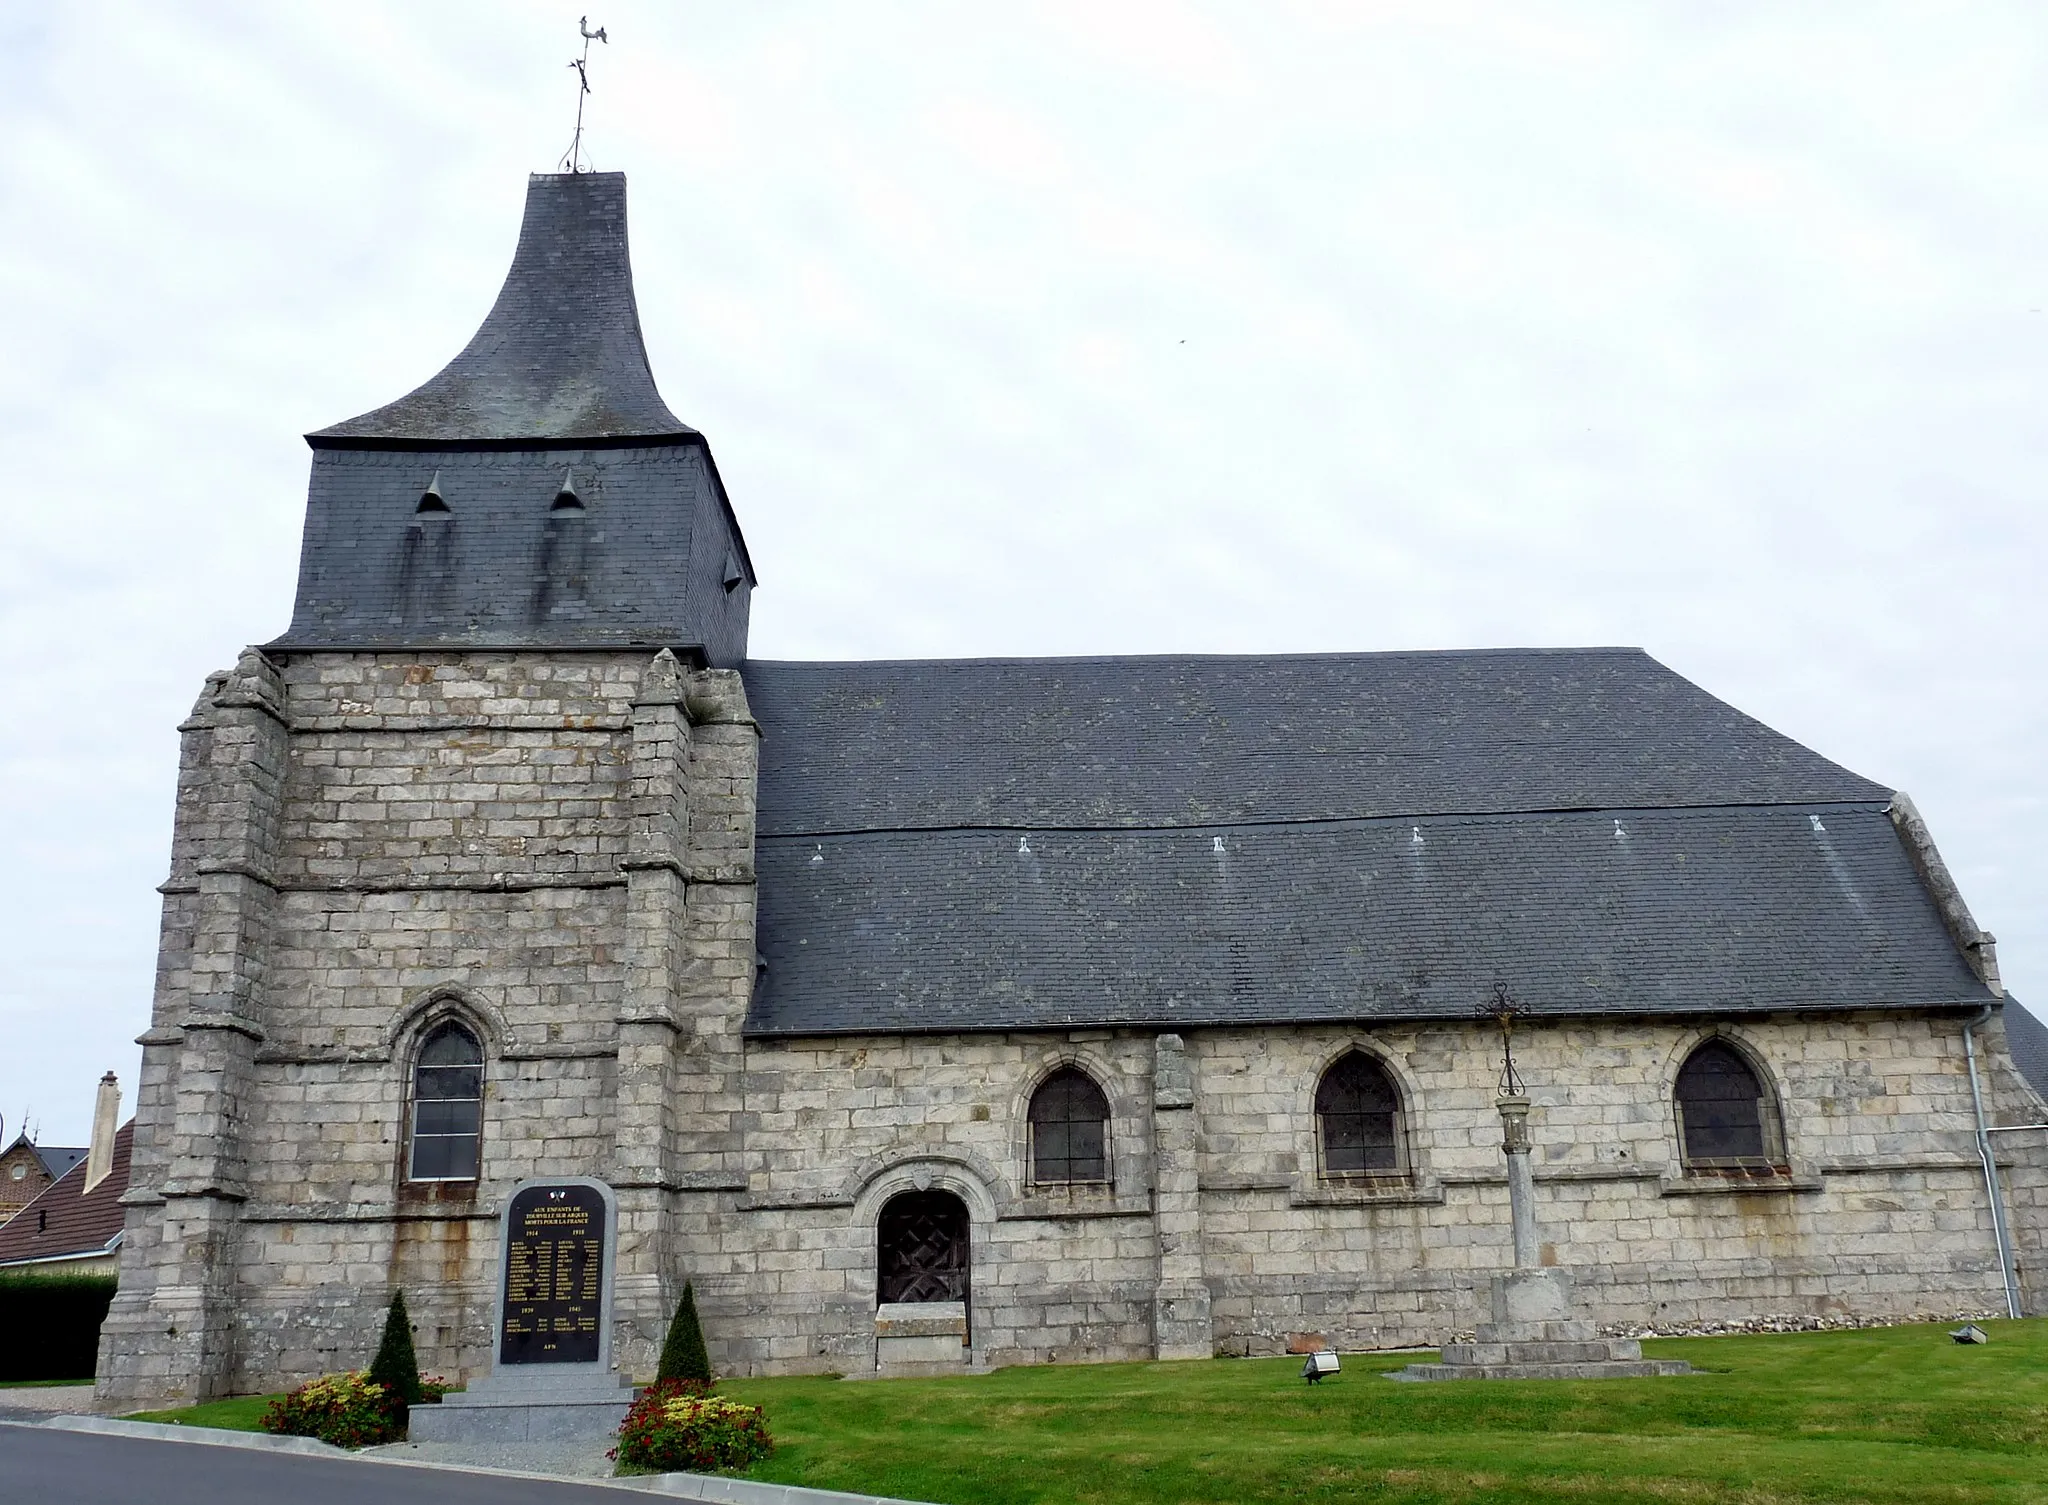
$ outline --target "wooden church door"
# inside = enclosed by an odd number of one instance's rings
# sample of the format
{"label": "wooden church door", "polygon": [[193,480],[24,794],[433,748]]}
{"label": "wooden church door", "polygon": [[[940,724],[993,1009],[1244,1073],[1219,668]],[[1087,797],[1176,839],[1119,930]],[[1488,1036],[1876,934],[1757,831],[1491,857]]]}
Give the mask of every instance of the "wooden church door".
{"label": "wooden church door", "polygon": [[968,1211],[961,1199],[949,1192],[934,1189],[901,1193],[883,1207],[878,1223],[879,1302],[884,1303],[917,1302],[967,1302],[971,1253]]}

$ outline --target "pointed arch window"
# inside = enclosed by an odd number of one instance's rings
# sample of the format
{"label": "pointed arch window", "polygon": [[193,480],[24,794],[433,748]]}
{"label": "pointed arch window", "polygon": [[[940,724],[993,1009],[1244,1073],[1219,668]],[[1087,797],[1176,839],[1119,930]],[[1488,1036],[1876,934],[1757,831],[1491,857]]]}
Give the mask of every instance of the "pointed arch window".
{"label": "pointed arch window", "polygon": [[1777,1107],[1759,1072],[1741,1051],[1725,1040],[1712,1039],[1695,1049],[1678,1072],[1674,1093],[1684,1163],[1688,1171],[1767,1170],[1779,1165],[1784,1155]]}
{"label": "pointed arch window", "polygon": [[1330,1066],[1319,1083],[1314,1101],[1321,1175],[1326,1179],[1337,1180],[1398,1175],[1405,1171],[1402,1113],[1398,1090],[1383,1065],[1364,1053],[1353,1049]]}
{"label": "pointed arch window", "polygon": [[480,1041],[465,1025],[450,1020],[437,1025],[426,1037],[415,1060],[411,1089],[411,1129],[408,1179],[417,1182],[473,1181],[479,1177],[484,1063]]}
{"label": "pointed arch window", "polygon": [[1108,1182],[1108,1144],[1109,1108],[1103,1092],[1085,1072],[1073,1067],[1063,1067],[1044,1079],[1032,1097],[1028,1114],[1030,1137],[1030,1181],[1035,1185],[1098,1184]]}

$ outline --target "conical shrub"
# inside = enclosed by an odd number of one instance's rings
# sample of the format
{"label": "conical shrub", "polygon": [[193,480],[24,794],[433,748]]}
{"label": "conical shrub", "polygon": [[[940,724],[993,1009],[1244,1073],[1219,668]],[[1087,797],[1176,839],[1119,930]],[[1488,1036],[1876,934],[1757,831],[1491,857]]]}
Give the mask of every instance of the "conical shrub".
{"label": "conical shrub", "polygon": [[686,1282],[682,1297],[669,1326],[661,1354],[657,1376],[657,1381],[676,1380],[689,1381],[709,1386],[713,1378],[691,1283]]}
{"label": "conical shrub", "polygon": [[396,1403],[411,1405],[421,1403],[422,1390],[408,1315],[402,1292],[393,1292],[380,1345],[368,1372],[368,1379],[385,1387],[386,1393]]}

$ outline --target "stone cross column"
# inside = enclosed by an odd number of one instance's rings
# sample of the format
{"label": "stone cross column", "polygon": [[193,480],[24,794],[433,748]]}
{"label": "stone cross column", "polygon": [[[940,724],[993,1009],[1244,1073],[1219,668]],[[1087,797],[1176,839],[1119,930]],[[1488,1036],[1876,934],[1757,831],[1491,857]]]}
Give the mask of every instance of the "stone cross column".
{"label": "stone cross column", "polygon": [[1539,1265],[1539,1240],[1535,1214],[1533,1184],[1527,1123],[1531,1101],[1526,1095],[1515,1094],[1499,1096],[1495,1102],[1503,1123],[1503,1148],[1507,1158],[1515,1269],[1533,1269]]}

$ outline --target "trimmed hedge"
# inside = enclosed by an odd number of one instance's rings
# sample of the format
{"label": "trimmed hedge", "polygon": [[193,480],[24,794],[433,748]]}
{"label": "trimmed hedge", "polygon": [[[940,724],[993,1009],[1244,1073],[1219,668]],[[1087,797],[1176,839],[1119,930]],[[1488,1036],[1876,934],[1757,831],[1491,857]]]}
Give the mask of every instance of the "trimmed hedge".
{"label": "trimmed hedge", "polygon": [[100,1329],[118,1284],[112,1276],[0,1274],[0,1381],[93,1379],[95,1372]]}

